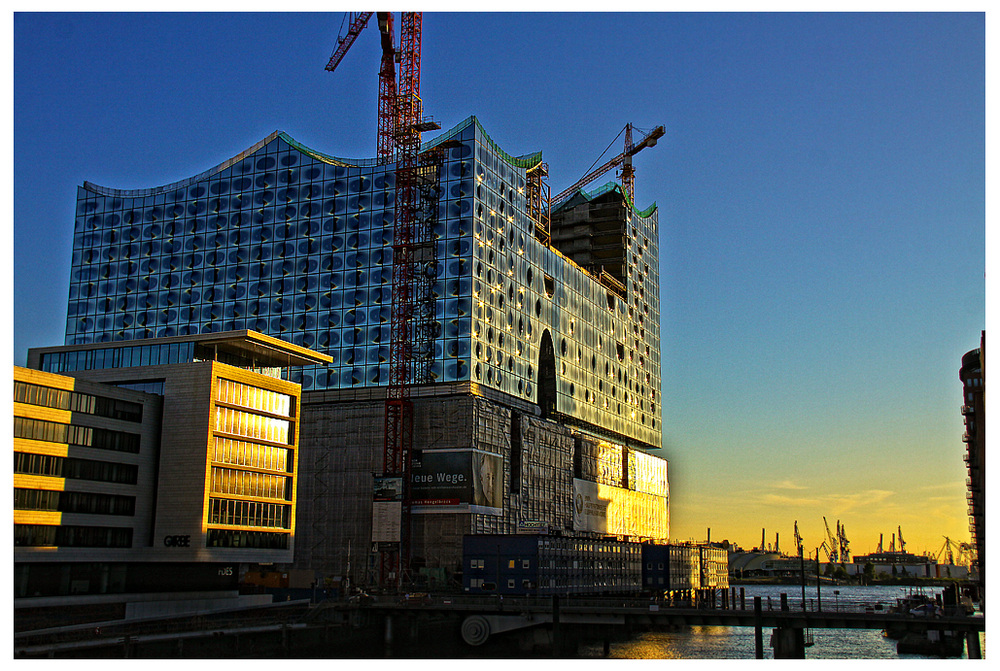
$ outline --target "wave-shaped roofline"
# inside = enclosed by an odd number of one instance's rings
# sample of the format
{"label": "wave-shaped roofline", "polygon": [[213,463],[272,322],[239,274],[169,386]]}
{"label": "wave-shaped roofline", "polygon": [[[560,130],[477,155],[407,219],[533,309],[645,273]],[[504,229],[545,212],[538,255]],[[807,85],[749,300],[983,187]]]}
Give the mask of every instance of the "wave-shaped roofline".
{"label": "wave-shaped roofline", "polygon": [[[119,197],[146,197],[186,187],[209,178],[243,160],[274,140],[280,138],[297,150],[327,164],[346,167],[371,167],[379,164],[377,159],[348,159],[325,154],[309,147],[296,140],[283,131],[276,130],[239,154],[199,174],[171,183],[155,187],[136,189],[118,189],[98,185],[85,180],[82,187],[99,195]],[[431,148],[452,138],[470,125],[474,124],[491,147],[512,165],[530,170],[542,162],[542,151],[515,157],[502,150],[485,131],[477,118],[473,114],[443,134],[425,143],[421,151]]]}

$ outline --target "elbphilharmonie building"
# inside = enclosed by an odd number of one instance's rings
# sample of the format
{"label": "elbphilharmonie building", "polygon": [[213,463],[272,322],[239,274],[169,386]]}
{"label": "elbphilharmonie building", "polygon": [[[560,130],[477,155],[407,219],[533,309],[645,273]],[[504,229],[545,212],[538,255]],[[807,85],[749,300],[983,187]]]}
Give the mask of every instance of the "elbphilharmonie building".
{"label": "elbphilharmonie building", "polygon": [[[542,527],[567,533],[666,539],[668,526],[666,461],[649,453],[661,447],[658,230],[657,208],[638,210],[618,184],[575,193],[542,214],[538,175],[544,166],[540,152],[515,157],[501,149],[473,116],[423,145],[419,219],[429,242],[418,257],[422,279],[416,351],[421,373],[412,390],[415,407],[414,462],[413,553],[419,567],[451,571],[465,533],[514,533]],[[381,405],[389,379],[395,165],[328,156],[276,131],[239,155],[183,182],[126,191],[84,182],[78,192],[65,344],[69,345],[243,330],[256,331],[330,355],[332,362],[293,370],[291,379],[303,386],[296,563],[330,575],[369,570],[372,542],[372,480],[382,449]],[[442,471],[460,473],[461,486],[441,487],[433,479]],[[87,367],[115,366],[90,357]]]}

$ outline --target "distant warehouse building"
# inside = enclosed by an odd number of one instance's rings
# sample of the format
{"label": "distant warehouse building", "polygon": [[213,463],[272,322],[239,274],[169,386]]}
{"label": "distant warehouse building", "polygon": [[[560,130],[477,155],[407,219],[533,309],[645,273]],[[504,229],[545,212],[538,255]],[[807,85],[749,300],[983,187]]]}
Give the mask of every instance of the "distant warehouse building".
{"label": "distant warehouse building", "polygon": [[102,608],[107,619],[233,605],[241,569],[262,564],[291,564],[295,549],[296,487],[301,406],[299,385],[275,376],[286,367],[325,361],[324,356],[261,334],[244,331],[30,349],[27,368],[14,368],[14,463],[15,610],[25,619],[44,616],[46,608],[88,604],[93,619]]}
{"label": "distant warehouse building", "polygon": [[728,588],[728,572],[725,549],[705,545],[640,543],[613,538],[583,539],[558,535],[525,533],[516,535],[467,535],[464,539],[463,589],[470,594],[490,593],[516,595],[584,594],[631,595],[643,594],[661,596],[667,593],[694,593]]}

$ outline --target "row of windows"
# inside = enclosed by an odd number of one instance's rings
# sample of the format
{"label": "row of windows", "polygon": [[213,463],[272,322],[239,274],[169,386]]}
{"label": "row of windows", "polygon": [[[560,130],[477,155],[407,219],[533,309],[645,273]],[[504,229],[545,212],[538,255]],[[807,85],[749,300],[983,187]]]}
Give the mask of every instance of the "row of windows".
{"label": "row of windows", "polygon": [[[480,589],[484,591],[492,591],[496,589],[496,582],[490,581],[479,578],[470,578],[470,587],[476,589]],[[523,579],[521,582],[522,589],[535,589],[535,584],[532,580]],[[507,580],[507,589],[515,589],[516,585],[516,580],[512,578]]]}
{"label": "row of windows", "polygon": [[218,462],[266,470],[291,472],[293,468],[291,451],[285,448],[242,441],[216,436],[212,460]]}
{"label": "row of windows", "polygon": [[294,416],[293,398],[289,395],[221,378],[218,378],[216,388],[216,400],[222,402],[240,406],[286,417]]}
{"label": "row of windows", "polygon": [[277,532],[242,531],[214,529],[209,529],[207,536],[207,547],[242,548],[267,549],[288,549],[288,542],[290,534]]}
{"label": "row of windows", "polygon": [[90,527],[66,525],[44,525],[14,524],[14,547],[85,547],[126,548],[132,545],[132,529],[113,527]]}
{"label": "row of windows", "polygon": [[291,423],[285,420],[248,413],[231,408],[217,406],[215,427],[216,431],[277,443],[290,444],[291,440]]}
{"label": "row of windows", "polygon": [[141,435],[105,429],[64,424],[55,422],[19,417],[14,417],[14,437],[110,450],[137,454],[140,450]]}
{"label": "row of windows", "polygon": [[133,516],[135,511],[136,497],[86,492],[57,491],[14,488],[14,510],[31,510],[50,511],[66,513],[101,514]]}
{"label": "row of windows", "polygon": [[209,524],[216,524],[290,529],[291,505],[240,500],[210,498]]}
{"label": "row of windows", "polygon": [[138,466],[135,465],[29,453],[15,452],[14,473],[55,477],[70,479],[76,479],[129,484],[137,484]]}
{"label": "row of windows", "polygon": [[147,345],[48,353],[42,355],[41,366],[42,371],[56,372],[127,367],[134,367],[188,362],[192,360],[194,343],[189,342],[158,345]]}
{"label": "row of windows", "polygon": [[293,492],[292,478],[262,473],[217,467],[213,466],[211,470],[211,493],[262,498],[290,500]]}
{"label": "row of windows", "polygon": [[[486,569],[486,564],[485,559],[480,559],[474,558],[470,560],[470,569]],[[531,559],[522,559],[520,562],[522,570],[528,570],[531,566]],[[516,569],[517,560],[513,559],[509,559],[507,569]]]}
{"label": "row of windows", "polygon": [[34,405],[89,414],[134,422],[142,422],[143,404],[123,400],[47,387],[24,382],[14,381],[14,401]]}

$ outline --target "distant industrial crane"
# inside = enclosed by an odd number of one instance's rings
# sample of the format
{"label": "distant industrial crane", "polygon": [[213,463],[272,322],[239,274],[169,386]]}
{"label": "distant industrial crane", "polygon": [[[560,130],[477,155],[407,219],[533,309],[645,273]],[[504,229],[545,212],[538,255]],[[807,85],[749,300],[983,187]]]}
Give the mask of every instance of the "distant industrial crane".
{"label": "distant industrial crane", "polygon": [[837,520],[838,531],[839,553],[841,563],[847,562],[849,558],[849,541],[846,535],[845,527]]}
{"label": "distant industrial crane", "polygon": [[803,540],[799,532],[796,519],[794,523],[794,541],[796,549],[796,554],[800,556],[803,554]]}
{"label": "distant industrial crane", "polygon": [[972,559],[972,546],[968,543],[959,543],[952,540],[948,537],[944,535],[944,542],[942,546],[935,554],[931,555],[938,563],[942,563],[942,559],[946,559],[948,564],[959,566],[968,566]]}
{"label": "distant industrial crane", "polygon": [[826,517],[824,516],[823,518],[825,529],[827,536],[828,545],[827,545],[831,563],[839,562],[839,541],[830,530]]}
{"label": "distant industrial crane", "polygon": [[949,537],[944,536],[945,541],[941,548],[934,556],[935,560],[940,563],[942,558],[946,556],[947,562],[949,564],[954,564],[954,554],[952,548],[953,543]]}
{"label": "distant industrial crane", "polygon": [[901,527],[897,526],[899,546],[899,552],[904,554],[905,550],[905,542],[901,531]]}
{"label": "distant industrial crane", "polygon": [[[395,214],[393,225],[392,298],[390,326],[389,375],[385,405],[385,430],[382,476],[402,479],[403,491],[400,506],[400,529],[389,534],[400,539],[397,546],[390,540],[386,549],[376,548],[381,557],[379,584],[401,583],[403,571],[408,570],[409,538],[410,475],[413,449],[411,385],[426,379],[425,364],[419,354],[427,350],[426,336],[430,331],[424,323],[429,284],[420,267],[433,262],[434,245],[429,243],[429,228],[420,221],[422,190],[426,188],[428,172],[419,155],[422,131],[440,128],[436,123],[424,119],[420,92],[422,12],[402,12],[399,48],[395,43],[392,12],[377,12],[382,48],[379,82],[377,154],[380,164],[396,161]],[[325,69],[334,72],[374,12],[349,13],[350,23],[346,35],[341,37]]]}
{"label": "distant industrial crane", "polygon": [[[827,555],[829,563],[836,563],[837,559],[835,550],[830,547],[828,540],[823,540],[818,550],[824,551]],[[819,557],[817,555],[817,561],[819,561]]]}
{"label": "distant industrial crane", "polygon": [[660,125],[656,127],[642,138],[638,144],[633,143],[632,132],[635,127],[629,122],[612,142],[613,145],[624,132],[625,136],[623,152],[587,174],[565,190],[550,199],[551,204],[557,204],[576,191],[616,167],[622,166],[621,177],[624,190],[630,203],[634,206],[634,169],[632,163],[632,157],[644,148],[655,146],[657,140],[665,134],[664,126]]}

